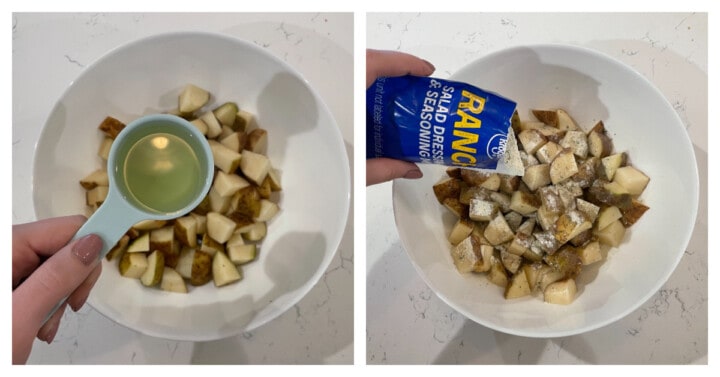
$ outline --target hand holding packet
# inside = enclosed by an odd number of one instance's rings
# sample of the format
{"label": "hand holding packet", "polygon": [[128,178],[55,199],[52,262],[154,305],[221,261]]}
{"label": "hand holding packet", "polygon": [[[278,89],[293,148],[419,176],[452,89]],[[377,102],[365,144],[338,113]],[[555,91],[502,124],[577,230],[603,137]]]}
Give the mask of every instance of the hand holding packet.
{"label": "hand holding packet", "polygon": [[511,126],[511,119],[517,104],[508,99],[465,83],[429,77],[408,76],[378,78],[366,92],[367,132],[367,158],[386,157],[418,163],[425,163],[481,169],[507,174],[522,175],[523,171],[514,135]]}

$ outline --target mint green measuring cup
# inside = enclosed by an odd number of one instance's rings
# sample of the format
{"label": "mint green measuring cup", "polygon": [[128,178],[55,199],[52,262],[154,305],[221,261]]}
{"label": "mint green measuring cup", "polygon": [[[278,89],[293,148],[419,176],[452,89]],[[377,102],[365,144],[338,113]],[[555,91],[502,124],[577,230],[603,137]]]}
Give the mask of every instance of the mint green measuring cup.
{"label": "mint green measuring cup", "polygon": [[[165,114],[143,116],[128,124],[117,136],[112,145],[107,163],[109,186],[108,194],[103,203],[78,231],[72,239],[78,239],[89,234],[98,234],[104,243],[99,258],[104,257],[131,226],[143,220],[167,220],[181,216],[193,210],[205,197],[212,183],[214,174],[214,163],[212,153],[206,138],[197,128],[183,118]],[[66,301],[62,300],[48,315],[46,320]]]}
{"label": "mint green measuring cup", "polygon": [[131,226],[143,220],[167,220],[181,216],[191,211],[203,200],[213,182],[214,164],[212,154],[206,138],[189,122],[179,117],[165,114],[143,116],[130,123],[118,134],[111,147],[107,164],[109,190],[104,202],[75,235],[74,240],[95,232],[103,241],[102,258]]}

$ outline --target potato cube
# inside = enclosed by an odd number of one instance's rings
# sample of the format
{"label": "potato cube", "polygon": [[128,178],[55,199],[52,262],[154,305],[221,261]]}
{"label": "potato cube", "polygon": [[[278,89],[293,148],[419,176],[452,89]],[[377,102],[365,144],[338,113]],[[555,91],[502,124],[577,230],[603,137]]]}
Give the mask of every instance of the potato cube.
{"label": "potato cube", "polygon": [[559,144],[564,148],[568,148],[572,151],[574,155],[582,159],[586,158],[588,154],[588,145],[586,136],[584,132],[580,130],[570,130],[572,131],[567,131],[565,135],[562,139]]}
{"label": "potato cube", "polygon": [[577,253],[583,265],[589,265],[597,262],[602,260],[602,255],[599,241],[592,241],[582,246],[577,249]]}
{"label": "potato cube", "polygon": [[622,166],[625,165],[627,157],[625,153],[618,153],[601,158],[600,171],[599,177],[609,181],[613,180],[615,172]]}
{"label": "potato cube", "polygon": [[469,216],[471,220],[478,221],[489,221],[497,214],[498,210],[498,206],[496,202],[477,199],[471,199],[469,207]]}
{"label": "potato cube", "polygon": [[80,183],[83,188],[87,190],[90,190],[98,186],[109,186],[109,179],[108,175],[106,171],[102,169],[99,169],[94,171],[80,180]]}
{"label": "potato cube", "polygon": [[550,170],[551,172],[551,165],[547,164],[537,164],[526,167],[522,180],[527,186],[531,191],[535,191],[539,188],[548,185],[551,181]]}
{"label": "potato cube", "polygon": [[596,223],[596,230],[602,230],[613,222],[617,220],[622,218],[622,214],[618,207],[614,206],[606,207],[601,209],[598,215]]}
{"label": "potato cube", "polygon": [[250,185],[248,181],[236,174],[229,174],[222,171],[218,171],[215,175],[213,186],[218,195],[222,197],[226,197],[231,196],[236,192],[241,189]]}
{"label": "potato cube", "polygon": [[508,283],[508,278],[507,273],[501,262],[498,257],[492,256],[491,266],[488,272],[487,277],[490,282],[505,289]]}
{"label": "potato cube", "polygon": [[514,273],[506,287],[504,294],[505,299],[513,299],[527,296],[531,294],[530,284],[524,271],[518,271],[520,272]]}
{"label": "potato cube", "polygon": [[240,165],[242,156],[241,154],[214,140],[209,140],[208,142],[210,146],[215,166],[222,171],[228,174],[235,172]]}
{"label": "potato cube", "polygon": [[597,230],[594,232],[597,237],[599,242],[613,247],[616,247],[620,245],[625,235],[626,229],[622,224],[620,220],[615,220],[601,230]]}
{"label": "potato cube", "polygon": [[451,249],[451,255],[457,270],[461,273],[467,273],[473,271],[477,265],[482,263],[482,257],[480,249],[480,245],[474,238],[469,236],[464,239]]}
{"label": "potato cube", "polygon": [[207,234],[213,239],[219,243],[224,243],[231,237],[236,226],[235,221],[217,212],[209,212],[207,215]]}
{"label": "potato cube", "polygon": [[449,235],[448,240],[452,245],[456,245],[466,238],[470,236],[475,226],[474,222],[468,219],[464,219],[460,218],[453,227]]}
{"label": "potato cube", "polygon": [[523,260],[521,256],[517,255],[506,250],[500,250],[500,259],[502,264],[509,273],[515,274],[521,266]]}
{"label": "potato cube", "polygon": [[622,215],[621,222],[626,228],[632,226],[649,208],[649,207],[638,201],[633,198],[631,206],[621,211]]}
{"label": "potato cube", "polygon": [[555,282],[547,286],[544,291],[544,301],[548,303],[555,304],[567,305],[573,302],[577,292],[577,288],[574,279],[568,279],[556,282]]}
{"label": "potato cube", "polygon": [[630,195],[637,197],[644,191],[649,181],[649,177],[637,169],[631,166],[624,166],[617,169],[612,181],[618,183],[626,189]]}
{"label": "potato cube", "polygon": [[555,157],[550,165],[549,176],[550,174],[550,179],[553,184],[557,184],[566,180],[571,177],[579,171],[575,156],[571,149],[564,149]]}
{"label": "potato cube", "polygon": [[592,223],[588,221],[585,215],[578,210],[571,210],[561,214],[556,223],[555,237],[562,245],[585,230],[592,228]]}
{"label": "potato cube", "polygon": [[541,147],[536,151],[535,155],[539,162],[545,164],[550,164],[555,157],[561,152],[563,148],[558,144],[554,142],[550,141]]}
{"label": "potato cube", "polygon": [[535,129],[530,129],[528,130],[523,130],[518,134],[518,138],[522,146],[524,151],[533,156],[537,151],[540,148],[548,142],[546,136],[542,134],[539,130]]}
{"label": "potato cube", "polygon": [[514,233],[507,223],[503,215],[499,213],[490,221],[485,229],[484,234],[485,238],[489,241],[491,245],[498,245],[510,241],[514,237]]}
{"label": "potato cube", "polygon": [[576,198],[576,208],[585,215],[588,221],[594,223],[598,216],[600,209],[600,207],[594,204],[584,200],[580,198]]}
{"label": "potato cube", "polygon": [[540,205],[540,201],[534,194],[520,191],[517,191],[512,195],[510,205],[510,209],[523,215],[527,216],[533,213],[537,210]]}

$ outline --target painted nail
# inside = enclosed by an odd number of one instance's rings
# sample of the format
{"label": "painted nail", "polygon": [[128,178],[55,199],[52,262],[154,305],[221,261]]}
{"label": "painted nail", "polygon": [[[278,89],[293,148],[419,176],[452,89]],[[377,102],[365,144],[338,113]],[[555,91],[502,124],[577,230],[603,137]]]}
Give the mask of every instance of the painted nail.
{"label": "painted nail", "polygon": [[434,73],[435,69],[435,68],[433,64],[428,61],[423,59],[424,62],[428,65],[432,72],[433,71]]}
{"label": "painted nail", "polygon": [[82,238],[76,242],[72,249],[72,254],[85,265],[88,266],[94,264],[98,260],[102,245],[102,241],[100,237],[94,234],[90,234]]}
{"label": "painted nail", "polygon": [[416,169],[415,169],[408,171],[404,176],[404,178],[409,179],[415,179],[422,178],[423,174],[420,170]]}

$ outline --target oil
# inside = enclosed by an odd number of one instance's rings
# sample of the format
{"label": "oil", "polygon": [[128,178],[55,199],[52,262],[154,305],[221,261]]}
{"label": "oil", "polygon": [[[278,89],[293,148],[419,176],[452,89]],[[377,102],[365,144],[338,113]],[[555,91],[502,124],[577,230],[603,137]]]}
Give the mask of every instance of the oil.
{"label": "oil", "polygon": [[189,144],[179,137],[168,133],[154,133],[139,139],[128,151],[122,171],[127,188],[132,198],[144,206],[158,212],[167,213],[178,211],[193,201],[201,191],[203,186],[203,181],[200,177],[201,173],[200,161]]}

